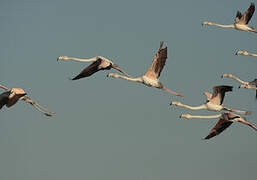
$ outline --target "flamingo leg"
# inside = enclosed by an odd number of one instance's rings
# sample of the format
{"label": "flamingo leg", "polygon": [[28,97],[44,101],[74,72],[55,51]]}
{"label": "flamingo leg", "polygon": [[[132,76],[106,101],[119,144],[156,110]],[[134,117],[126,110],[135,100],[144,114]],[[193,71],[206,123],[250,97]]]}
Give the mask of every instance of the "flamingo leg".
{"label": "flamingo leg", "polygon": [[239,120],[237,121],[243,124],[247,125],[253,128],[253,129],[257,131],[257,127],[251,123],[246,121]]}
{"label": "flamingo leg", "polygon": [[40,112],[45,114],[47,116],[51,116],[55,114],[55,113],[51,111],[40,105],[27,96],[25,96],[22,98],[20,99],[23,100],[28,103],[30,104],[36,109]]}
{"label": "flamingo leg", "polygon": [[167,88],[163,87],[161,89],[172,94],[177,96],[184,97],[182,94],[179,94]]}
{"label": "flamingo leg", "polygon": [[257,30],[249,30],[249,31],[257,33]]}
{"label": "flamingo leg", "polygon": [[231,112],[235,112],[240,114],[249,115],[252,113],[249,111],[236,110],[224,107],[223,110],[225,110]]}
{"label": "flamingo leg", "polygon": [[0,84],[0,88],[1,88],[7,91],[10,90],[8,88]]}

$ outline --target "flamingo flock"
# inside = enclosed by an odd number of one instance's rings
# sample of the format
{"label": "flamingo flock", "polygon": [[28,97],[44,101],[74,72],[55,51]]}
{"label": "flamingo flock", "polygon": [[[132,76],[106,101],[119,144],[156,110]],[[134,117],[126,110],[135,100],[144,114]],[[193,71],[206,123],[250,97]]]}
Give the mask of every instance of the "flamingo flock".
{"label": "flamingo flock", "polygon": [[[90,62],[92,63],[85,68],[71,80],[76,80],[92,76],[96,72],[104,70],[108,70],[115,69],[124,75],[116,73],[108,73],[107,77],[123,79],[129,81],[141,83],[149,87],[154,87],[167,92],[175,96],[184,97],[183,95],[167,88],[159,81],[160,76],[168,57],[167,52],[168,48],[163,46],[164,42],[161,41],[159,48],[150,66],[144,75],[137,77],[133,77],[131,76],[110,60],[102,56],[97,56],[87,59],[64,56],[59,56],[56,61],[67,61]],[[225,94],[233,90],[233,86],[223,85],[218,86],[214,86],[212,94],[208,92],[203,92],[207,99],[204,104],[197,106],[192,106],[184,104],[178,101],[173,101],[169,104],[192,110],[198,110],[202,109],[210,111],[221,112],[220,114],[207,116],[185,114],[181,114],[179,118],[194,119],[192,118],[201,119],[219,119],[215,126],[210,131],[208,135],[203,139],[209,139],[218,135],[230,126],[234,122],[238,122],[249,126],[257,131],[257,127],[253,124],[247,121],[246,118],[242,117],[238,114],[248,115],[252,112],[244,110],[238,110],[225,107],[223,103]],[[5,106],[8,108],[13,106],[20,100],[24,101],[34,107],[38,111],[47,116],[52,116],[56,113],[49,110],[31,99],[23,89],[19,88],[12,88],[10,89],[0,84],[0,88],[5,90],[0,96],[0,110]],[[227,28],[232,28],[241,31],[257,32],[257,30],[247,25],[255,12],[255,4],[251,2],[250,6],[243,15],[239,10],[237,12],[234,24],[226,25],[222,25],[207,21],[202,22],[202,25],[206,25]],[[238,88],[252,89],[256,90],[256,99],[257,97],[257,78],[249,82],[244,81],[231,74],[223,74],[221,78],[230,78],[236,80],[241,84]],[[257,57],[257,54],[247,52],[247,51],[237,50],[236,55],[254,56]]]}

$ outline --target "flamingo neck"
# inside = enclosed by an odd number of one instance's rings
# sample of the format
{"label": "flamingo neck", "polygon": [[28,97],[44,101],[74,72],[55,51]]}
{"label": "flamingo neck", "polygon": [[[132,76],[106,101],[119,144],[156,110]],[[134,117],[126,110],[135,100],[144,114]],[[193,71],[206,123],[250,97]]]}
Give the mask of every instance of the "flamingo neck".
{"label": "flamingo neck", "polygon": [[67,57],[64,59],[61,60],[69,60],[81,62],[93,62],[97,60],[97,58],[95,57],[87,59],[78,58],[72,57]]}
{"label": "flamingo neck", "polygon": [[217,24],[212,22],[208,22],[208,24],[207,25],[220,27],[229,28],[235,28],[234,24],[228,25]]}
{"label": "flamingo neck", "polygon": [[180,103],[182,104],[177,105],[188,109],[194,110],[207,109],[206,105],[205,104],[198,106],[191,106],[187,105]]}
{"label": "flamingo neck", "polygon": [[188,113],[187,118],[192,119],[212,119],[219,118],[223,115],[220,114],[216,115],[205,116],[197,115],[189,115]]}
{"label": "flamingo neck", "polygon": [[252,56],[257,57],[257,54],[251,53],[249,53],[249,56]]}
{"label": "flamingo neck", "polygon": [[225,74],[222,76],[226,77],[231,78],[237,81],[242,84],[249,84],[247,82],[243,81],[235,76],[231,74]]}
{"label": "flamingo neck", "polygon": [[108,75],[111,77],[123,79],[130,81],[137,82],[141,82],[142,84],[143,81],[141,77],[135,77],[137,78],[131,77],[129,77],[117,74],[111,73]]}

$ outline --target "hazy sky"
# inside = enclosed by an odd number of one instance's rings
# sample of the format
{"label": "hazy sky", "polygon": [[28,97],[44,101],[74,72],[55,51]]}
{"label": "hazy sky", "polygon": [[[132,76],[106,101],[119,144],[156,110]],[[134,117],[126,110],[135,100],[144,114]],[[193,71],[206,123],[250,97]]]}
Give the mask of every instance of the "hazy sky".
{"label": "hazy sky", "polygon": [[[231,73],[247,81],[253,80],[256,76],[257,57],[234,56],[237,49],[247,50],[251,52],[257,52],[257,34],[213,27],[202,27],[200,22],[207,20],[223,24],[233,24],[237,9],[244,12],[249,6],[251,1],[233,0],[224,1],[202,0],[187,1],[175,0],[144,0],[140,1],[132,0],[127,1],[115,0],[46,0],[42,1],[36,0],[1,0],[0,5],[0,82],[8,87],[21,87],[35,100],[56,112],[56,116],[49,118],[35,111],[31,106],[21,102],[9,109],[5,107],[1,110],[0,121],[0,180],[68,180],[72,179],[101,180],[183,180],[187,179],[204,180],[228,179],[239,180],[255,180],[257,163],[257,133],[248,127],[235,123],[220,135],[208,141],[201,140],[216,123],[216,119],[204,120],[196,119],[192,120],[178,119],[181,113],[201,114],[212,115],[216,112],[194,111],[168,105],[171,100],[178,100],[190,105],[199,105],[205,102],[204,91],[211,91],[214,85],[234,85],[234,91],[227,94],[224,103],[229,107],[248,110],[254,112],[246,118],[251,122],[257,124],[257,118],[255,91],[238,89],[239,84],[233,80],[219,78],[224,73]],[[184,94],[184,98],[177,97],[154,88],[149,88],[139,84],[106,77],[108,71],[101,71],[91,77],[75,81],[68,80],[80,72],[89,63],[69,62],[57,62],[56,58],[61,55],[77,57],[90,57],[101,55],[111,59],[131,75],[140,76],[146,72],[159,46],[160,41],[164,41],[168,49],[168,60],[159,80],[171,90]],[[249,25],[257,27],[257,17],[255,13]]]}

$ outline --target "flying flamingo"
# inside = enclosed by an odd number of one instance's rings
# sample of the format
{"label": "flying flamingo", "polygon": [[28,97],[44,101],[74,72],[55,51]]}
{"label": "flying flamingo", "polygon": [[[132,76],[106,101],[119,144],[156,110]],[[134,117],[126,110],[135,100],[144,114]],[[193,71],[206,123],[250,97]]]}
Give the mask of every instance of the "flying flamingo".
{"label": "flying flamingo", "polygon": [[[231,78],[239,82],[240,83],[242,84],[238,87],[241,88],[252,89],[256,90],[256,100],[257,98],[257,79],[252,80],[254,81],[248,82],[242,81],[242,80],[231,74],[224,74],[220,77],[225,78],[223,77]],[[256,87],[253,87],[254,86]]]}
{"label": "flying flamingo", "polygon": [[57,58],[57,62],[59,60],[70,60],[82,62],[94,62],[80,72],[77,76],[72,79],[72,80],[76,80],[81,78],[88,77],[97,72],[101,70],[109,70],[112,68],[113,68],[119,71],[129,77],[129,75],[121,69],[118,66],[108,59],[102,56],[98,56],[91,58],[87,59],[83,59],[71,57],[64,56],[60,56]]}
{"label": "flying flamingo", "polygon": [[0,84],[0,88],[4,89],[5,91],[4,93],[0,94],[0,108],[1,110],[4,105],[9,108],[10,107],[17,103],[18,100],[22,100],[30,104],[37,110],[42,113],[43,113],[47,116],[51,116],[55,114],[55,113],[45,108],[37,103],[27,96],[27,95],[23,89],[19,88],[15,88],[9,89],[6,87]]}
{"label": "flying flamingo", "polygon": [[159,81],[158,79],[162,71],[166,61],[167,57],[167,46],[166,48],[162,48],[163,44],[161,41],[160,46],[158,53],[155,56],[151,66],[145,74],[145,75],[138,77],[132,78],[134,77],[127,77],[114,73],[110,73],[107,75],[108,77],[119,78],[124,79],[130,81],[142,83],[147,86],[151,87],[155,87],[163,90],[164,91],[174,94],[174,95],[183,97],[183,95],[170,90],[162,85]]}
{"label": "flying flamingo", "polygon": [[248,23],[252,17],[253,13],[254,14],[255,9],[255,5],[256,4],[252,3],[251,4],[247,11],[242,15],[240,11],[237,11],[235,22],[234,24],[226,25],[217,24],[212,22],[205,21],[201,24],[203,25],[216,26],[218,27],[231,28],[242,31],[248,31],[257,33],[257,29],[256,31],[254,28],[248,26]]}
{"label": "flying flamingo", "polygon": [[257,54],[247,52],[247,51],[238,50],[235,55],[239,55],[252,56],[257,57]]}
{"label": "flying flamingo", "polygon": [[239,122],[243,124],[247,125],[251,127],[255,130],[257,131],[257,127],[251,123],[246,121],[246,119],[235,114],[230,112],[228,113],[224,113],[216,115],[208,116],[195,116],[188,114],[181,114],[180,118],[185,118],[190,119],[195,118],[204,119],[208,119],[219,118],[219,120],[216,124],[211,130],[210,133],[203,139],[209,139],[219,134],[225,130],[227,128],[234,122]]}
{"label": "flying flamingo", "polygon": [[207,98],[207,102],[205,104],[198,106],[191,106],[180,103],[182,102],[174,101],[169,104],[183,107],[188,109],[195,110],[206,109],[210,111],[214,111],[218,112],[223,110],[232,112],[236,112],[238,113],[247,115],[251,113],[247,111],[236,110],[225,107],[224,108],[223,102],[225,95],[226,92],[232,91],[233,86],[226,86],[222,85],[224,86],[217,86],[213,87],[213,93],[211,94],[208,92],[204,92],[204,94]]}

